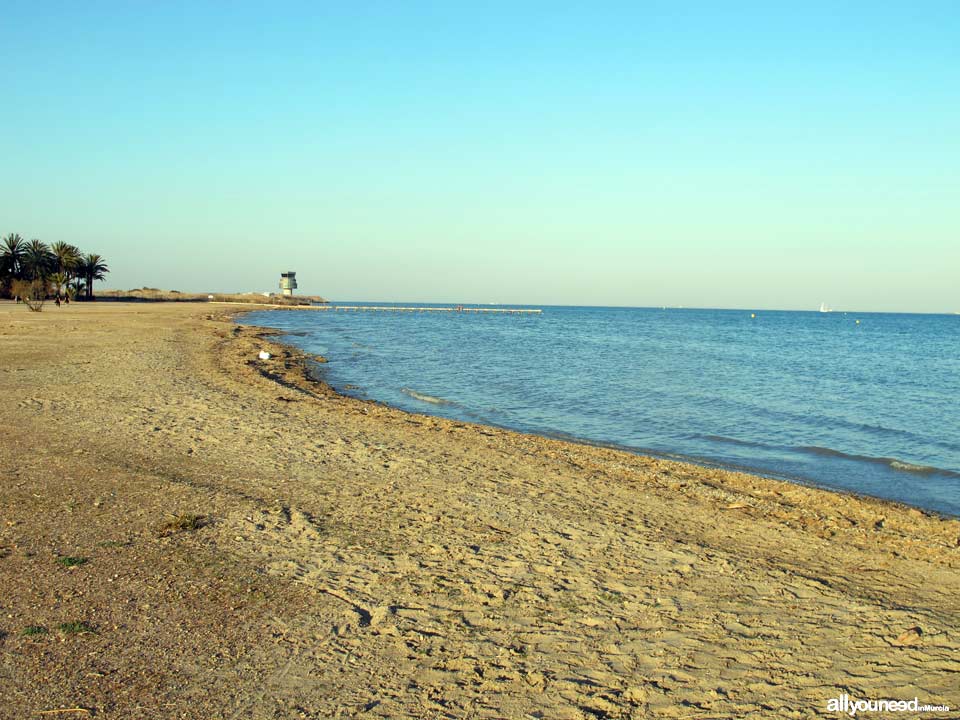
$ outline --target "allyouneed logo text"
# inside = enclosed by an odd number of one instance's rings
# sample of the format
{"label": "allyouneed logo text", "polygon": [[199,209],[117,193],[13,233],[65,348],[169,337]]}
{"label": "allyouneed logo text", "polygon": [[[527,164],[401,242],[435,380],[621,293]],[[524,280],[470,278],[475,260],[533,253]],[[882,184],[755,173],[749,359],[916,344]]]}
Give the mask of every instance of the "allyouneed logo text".
{"label": "allyouneed logo text", "polygon": [[871,700],[855,699],[846,694],[842,694],[838,697],[827,701],[827,712],[833,712],[844,713],[851,717],[855,717],[858,713],[879,712],[950,712],[950,707],[943,705],[921,704],[917,697],[910,700],[891,700],[887,699]]}

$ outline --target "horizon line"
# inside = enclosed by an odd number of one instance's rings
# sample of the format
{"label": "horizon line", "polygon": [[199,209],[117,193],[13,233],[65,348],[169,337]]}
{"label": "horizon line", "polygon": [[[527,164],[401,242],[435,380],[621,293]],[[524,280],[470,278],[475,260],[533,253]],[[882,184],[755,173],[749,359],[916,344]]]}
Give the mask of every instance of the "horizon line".
{"label": "horizon line", "polygon": [[[304,292],[297,295],[301,297],[317,296],[324,297],[328,304],[363,303],[369,304],[430,305],[471,305],[485,307],[491,307],[596,308],[658,310],[697,310],[763,312],[805,312],[820,313],[819,309],[789,308],[762,306],[738,306],[730,307],[666,304],[643,305],[553,303],[496,302],[457,300],[437,300],[415,299],[411,300],[389,299],[356,299],[335,301],[319,293]],[[960,310],[923,311],[911,310],[875,310],[833,308],[823,314],[848,314],[852,313],[869,314],[940,315],[960,315]],[[179,291],[198,294],[217,294],[262,295],[264,291]],[[103,292],[132,292],[143,288],[122,289],[102,288]]]}

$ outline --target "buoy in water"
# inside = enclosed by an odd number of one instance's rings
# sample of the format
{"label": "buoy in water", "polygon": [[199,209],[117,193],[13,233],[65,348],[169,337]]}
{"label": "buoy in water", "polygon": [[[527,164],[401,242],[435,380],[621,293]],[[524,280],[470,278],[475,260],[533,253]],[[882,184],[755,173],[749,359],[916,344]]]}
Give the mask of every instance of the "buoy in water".
{"label": "buoy in water", "polygon": [[858,318],[855,322],[855,324],[859,325],[860,324],[860,320]]}
{"label": "buoy in water", "polygon": [[755,313],[751,313],[751,318],[756,318],[756,314]]}

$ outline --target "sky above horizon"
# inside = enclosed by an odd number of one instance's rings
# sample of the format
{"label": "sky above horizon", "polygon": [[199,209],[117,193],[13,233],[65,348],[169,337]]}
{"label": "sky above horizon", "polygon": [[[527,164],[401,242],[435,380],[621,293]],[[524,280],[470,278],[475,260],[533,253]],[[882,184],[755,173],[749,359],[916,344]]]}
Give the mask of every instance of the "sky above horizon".
{"label": "sky above horizon", "polygon": [[815,309],[823,301],[840,310],[960,312],[960,91],[960,5],[954,2],[652,3],[236,3],[0,2],[0,159],[0,234],[69,242],[104,256],[111,269],[105,288],[159,287],[187,291],[275,291],[281,270],[297,270],[301,293],[343,300]]}

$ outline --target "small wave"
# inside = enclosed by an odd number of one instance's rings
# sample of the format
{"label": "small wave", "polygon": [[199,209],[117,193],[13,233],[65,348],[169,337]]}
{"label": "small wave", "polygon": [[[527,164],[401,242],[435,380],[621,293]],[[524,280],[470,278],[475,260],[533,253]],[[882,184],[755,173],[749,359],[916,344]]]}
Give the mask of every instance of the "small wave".
{"label": "small wave", "polygon": [[960,478],[960,473],[952,470],[930,466],[914,464],[888,457],[879,457],[851,454],[829,448],[814,446],[799,446],[797,450],[821,456],[833,457],[860,462],[866,462],[885,465],[895,470],[920,474],[935,474]]}
{"label": "small wave", "polygon": [[[831,415],[812,415],[795,411],[776,409],[764,406],[759,402],[746,399],[735,399],[709,395],[680,394],[681,400],[712,408],[718,404],[729,407],[736,416],[743,416],[747,413],[753,416],[765,417],[781,421],[785,420],[793,424],[798,423],[804,426],[812,426],[818,428],[825,426],[848,429],[858,433],[866,433],[878,437],[891,438],[895,437],[937,446],[953,451],[960,451],[960,445],[946,440],[933,438],[903,429],[868,423],[859,422],[839,416]],[[661,393],[665,399],[677,400],[677,396],[667,393]]]}
{"label": "small wave", "polygon": [[752,441],[747,441],[720,435],[698,435],[696,437],[711,441],[747,447],[767,449],[772,449],[772,446],[763,443]]}
{"label": "small wave", "polygon": [[925,474],[941,473],[948,474],[952,474],[949,472],[935,467],[929,466],[917,465],[896,460],[891,460],[889,464],[891,468],[904,471]]}
{"label": "small wave", "polygon": [[417,400],[434,405],[452,405],[452,402],[442,398],[420,393],[408,388],[402,388],[401,392]]}
{"label": "small wave", "polygon": [[849,454],[829,448],[817,446],[799,446],[797,450],[817,455],[864,461],[880,461],[881,459],[868,456],[856,455]]}

